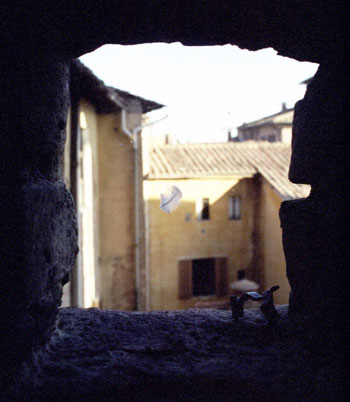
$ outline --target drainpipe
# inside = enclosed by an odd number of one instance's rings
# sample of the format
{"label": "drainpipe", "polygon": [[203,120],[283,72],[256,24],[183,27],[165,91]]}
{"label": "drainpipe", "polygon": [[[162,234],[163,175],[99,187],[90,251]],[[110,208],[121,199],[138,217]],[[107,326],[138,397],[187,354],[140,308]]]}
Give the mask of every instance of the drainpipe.
{"label": "drainpipe", "polygon": [[138,145],[137,136],[138,132],[142,130],[142,126],[136,127],[132,131],[127,127],[126,116],[126,111],[125,107],[119,100],[116,96],[112,95],[112,98],[115,102],[121,109],[121,128],[124,133],[132,140],[133,144],[134,156],[133,160],[134,174],[134,203],[135,225],[135,277],[136,299],[136,310],[138,311],[140,307],[140,240],[140,233],[139,210],[139,186],[138,163]]}
{"label": "drainpipe", "polygon": [[122,111],[122,129],[129,137],[133,139],[134,159],[134,186],[135,202],[134,206],[135,210],[135,268],[136,302],[136,310],[139,311],[141,304],[141,297],[140,293],[141,279],[140,248],[140,235],[141,231],[140,218],[140,191],[139,191],[141,183],[140,182],[140,173],[139,158],[139,151],[138,136],[142,129],[149,126],[153,125],[164,119],[168,117],[167,115],[153,122],[133,128],[132,132],[127,128],[126,123],[126,117],[125,108]]}
{"label": "drainpipe", "polygon": [[121,130],[132,140],[133,144],[134,156],[133,160],[134,166],[134,189],[135,199],[134,203],[135,223],[135,276],[136,298],[136,310],[140,310],[141,300],[140,293],[141,277],[140,254],[140,233],[141,231],[139,207],[140,209],[140,194],[139,192],[140,180],[138,158],[138,152],[139,148],[138,143],[138,135],[142,130],[144,128],[155,124],[167,118],[168,114],[155,121],[147,124],[138,126],[130,130],[127,126],[127,121],[126,117],[127,113],[125,107],[119,99],[113,94],[110,94],[112,99],[121,109]]}

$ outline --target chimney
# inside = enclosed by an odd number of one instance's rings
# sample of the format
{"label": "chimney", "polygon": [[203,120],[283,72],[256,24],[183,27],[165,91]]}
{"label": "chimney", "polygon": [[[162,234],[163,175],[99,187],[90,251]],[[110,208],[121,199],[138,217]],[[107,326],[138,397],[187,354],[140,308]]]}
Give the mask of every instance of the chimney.
{"label": "chimney", "polygon": [[282,112],[286,111],[287,109],[286,104],[284,101],[282,104]]}

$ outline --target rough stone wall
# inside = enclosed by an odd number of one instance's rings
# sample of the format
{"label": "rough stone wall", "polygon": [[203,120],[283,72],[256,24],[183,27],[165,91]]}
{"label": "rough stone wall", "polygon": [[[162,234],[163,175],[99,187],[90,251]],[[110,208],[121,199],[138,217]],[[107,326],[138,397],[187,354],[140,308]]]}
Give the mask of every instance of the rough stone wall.
{"label": "rough stone wall", "polygon": [[67,281],[76,251],[76,232],[73,203],[71,197],[61,180],[61,163],[64,140],[68,102],[67,78],[69,70],[67,62],[32,60],[28,65],[26,57],[19,55],[15,60],[2,54],[0,91],[2,98],[0,109],[2,123],[0,139],[1,158],[0,167],[0,184],[1,188],[0,207],[0,237],[1,273],[0,284],[1,372],[7,377],[11,375],[11,369],[30,354],[32,349],[46,342],[54,325],[56,313],[61,300],[63,283]]}
{"label": "rough stone wall", "polygon": [[22,402],[24,394],[27,400],[38,402],[89,401],[180,402],[233,402],[298,402],[302,401],[319,402],[342,402],[348,399],[338,363],[330,353],[315,353],[303,347],[303,341],[295,338],[298,332],[288,318],[287,307],[279,308],[280,326],[269,328],[259,310],[245,311],[245,317],[238,322],[234,321],[229,311],[209,310],[196,310],[153,312],[148,313],[109,311],[93,309],[61,309],[58,316],[56,329],[47,349],[38,354],[39,367],[26,365],[24,374],[7,400]]}
{"label": "rough stone wall", "polygon": [[[62,282],[66,280],[76,252],[76,236],[72,202],[60,180],[60,167],[68,102],[68,60],[107,43],[131,44],[159,41],[168,42],[179,41],[188,45],[210,45],[231,43],[251,50],[272,47],[286,57],[322,63],[314,84],[309,86],[305,101],[296,109],[291,179],[303,182],[309,177],[313,188],[313,197],[298,204],[284,204],[281,213],[288,270],[292,288],[291,310],[313,314],[320,300],[323,312],[315,320],[337,316],[338,306],[346,304],[345,291],[349,247],[343,224],[347,215],[348,184],[345,133],[348,128],[349,88],[345,61],[349,50],[349,4],[343,1],[313,0],[235,0],[166,0],[160,1],[130,0],[63,0],[41,1],[3,0],[0,7],[0,114],[1,118],[0,141],[0,221],[1,276],[0,280],[1,354],[1,376],[10,378],[12,369],[30,355],[33,349],[47,340],[54,322],[60,300]],[[315,290],[307,297],[310,287],[305,286],[306,278],[317,279]],[[298,250],[290,243],[291,239],[311,245]],[[317,233],[308,233],[305,228],[317,223]],[[319,276],[319,266],[324,274]],[[326,289],[334,281],[330,291]]]}
{"label": "rough stone wall", "polygon": [[325,0],[249,0],[164,0],[157,2],[150,0],[91,0],[87,2],[80,0],[53,0],[49,3],[44,0],[31,0],[24,2],[20,0],[3,0],[0,17],[4,22],[1,32],[4,42],[10,43],[16,40],[21,47],[33,49],[43,55],[48,50],[69,58],[76,57],[107,43],[131,44],[153,42],[172,42],[179,41],[187,45],[220,45],[230,43],[252,50],[273,47],[282,55],[300,60],[318,62],[333,61],[335,53],[340,55],[344,49],[349,47],[349,11],[347,2],[340,0],[329,1]]}
{"label": "rough stone wall", "polygon": [[287,266],[287,274],[292,290],[290,300],[290,312],[304,318],[318,330],[326,324],[333,331],[340,331],[344,326],[344,319],[347,315],[346,291],[348,282],[349,254],[348,228],[349,180],[348,170],[349,154],[348,136],[350,99],[350,81],[346,65],[336,60],[333,65],[321,65],[315,77],[309,85],[304,100],[297,102],[293,126],[292,155],[289,175],[292,182],[312,184],[311,194],[307,199],[284,202],[280,213],[283,232],[283,240]]}

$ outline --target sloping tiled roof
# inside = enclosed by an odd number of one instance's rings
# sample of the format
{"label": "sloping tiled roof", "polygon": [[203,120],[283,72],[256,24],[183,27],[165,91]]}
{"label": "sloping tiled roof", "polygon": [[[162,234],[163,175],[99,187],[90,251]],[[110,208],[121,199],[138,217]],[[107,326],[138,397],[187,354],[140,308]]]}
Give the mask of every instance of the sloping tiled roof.
{"label": "sloping tiled roof", "polygon": [[148,100],[113,87],[107,87],[102,80],[98,79],[89,68],[84,65],[79,59],[76,59],[71,62],[70,81],[70,85],[71,93],[77,97],[86,99],[92,103],[96,108],[97,113],[113,113],[121,110],[121,106],[127,110],[130,102],[135,101],[139,102],[143,114],[163,107],[165,106],[156,102]]}
{"label": "sloping tiled roof", "polygon": [[165,106],[158,103],[141,97],[122,90],[111,87],[108,87],[108,91],[112,94],[112,98],[114,94],[118,99],[120,103],[124,106],[124,108],[128,110],[130,101],[138,101],[141,107],[142,111],[142,113],[147,113],[161,108]]}
{"label": "sloping tiled roof", "polygon": [[239,129],[243,129],[260,126],[269,125],[273,124],[274,125],[282,125],[280,126],[287,125],[292,125],[294,110],[295,109],[291,108],[282,111],[278,113],[260,119],[249,123],[245,123],[241,126],[237,128]]}
{"label": "sloping tiled roof", "polygon": [[309,193],[310,187],[306,185],[294,184],[288,180],[288,174],[291,152],[290,146],[282,143],[273,143],[258,141],[248,141],[244,142],[210,143],[165,145],[153,148],[150,153],[150,161],[148,179],[169,179],[219,177],[228,176],[249,177],[259,173],[266,179],[283,200],[306,197]]}

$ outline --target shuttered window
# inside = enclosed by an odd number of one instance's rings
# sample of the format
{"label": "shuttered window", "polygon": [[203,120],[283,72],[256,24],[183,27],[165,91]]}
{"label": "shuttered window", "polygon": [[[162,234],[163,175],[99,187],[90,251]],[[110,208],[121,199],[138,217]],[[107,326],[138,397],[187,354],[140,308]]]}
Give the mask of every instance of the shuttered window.
{"label": "shuttered window", "polygon": [[228,282],[227,261],[225,257],[221,257],[223,258],[216,258],[215,261],[216,284],[216,295],[219,297],[225,296],[227,294]]}
{"label": "shuttered window", "polygon": [[239,196],[229,197],[229,219],[232,220],[237,220],[241,219],[241,197]]}
{"label": "shuttered window", "polygon": [[218,258],[201,259],[191,260],[183,260],[179,261],[179,299],[188,299],[192,297],[215,295],[219,297],[225,296],[227,294],[228,284],[227,257],[220,257]]}
{"label": "shuttered window", "polygon": [[187,299],[191,297],[192,297],[192,260],[181,260],[183,261],[179,261],[179,299]]}

